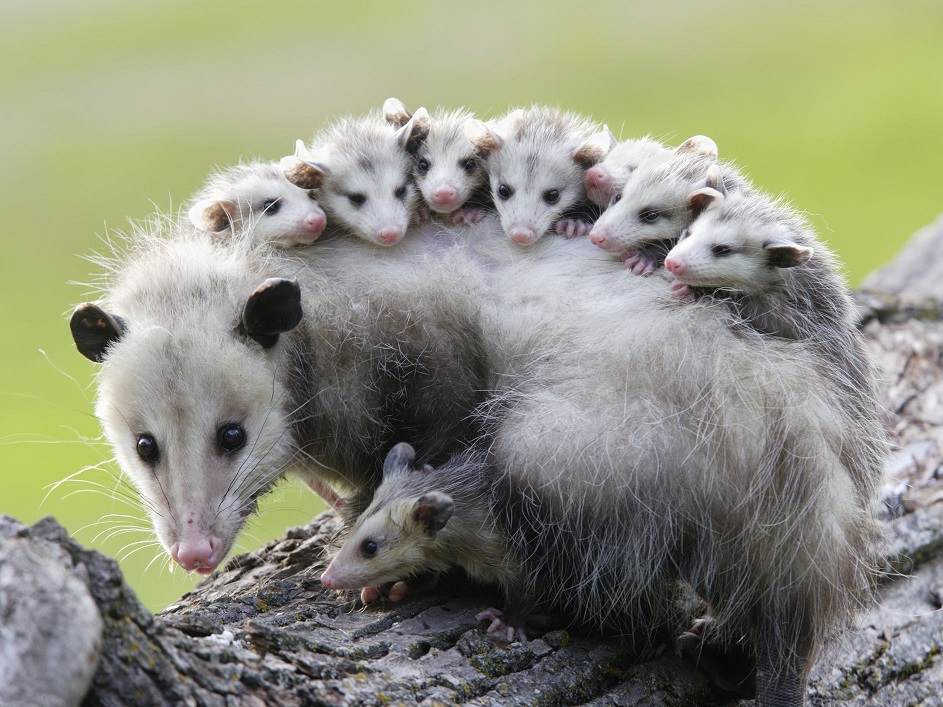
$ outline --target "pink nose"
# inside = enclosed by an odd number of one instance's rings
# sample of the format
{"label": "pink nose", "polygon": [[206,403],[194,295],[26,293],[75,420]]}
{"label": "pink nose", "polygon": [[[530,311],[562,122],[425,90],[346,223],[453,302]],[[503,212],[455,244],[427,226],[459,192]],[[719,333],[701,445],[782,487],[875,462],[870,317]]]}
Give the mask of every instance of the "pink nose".
{"label": "pink nose", "polygon": [[598,166],[594,166],[585,172],[585,186],[590,189],[606,190],[611,182],[610,177],[607,172]]}
{"label": "pink nose", "polygon": [[304,228],[311,233],[320,233],[326,227],[326,216],[322,211],[318,210],[319,211],[313,211],[307,214],[304,220]]}
{"label": "pink nose", "polygon": [[515,227],[510,230],[508,234],[511,240],[516,243],[525,245],[533,243],[536,239],[537,235],[534,229],[526,227]]}
{"label": "pink nose", "polygon": [[442,206],[449,206],[453,204],[458,197],[458,193],[454,188],[448,187],[440,187],[432,192],[431,198],[435,205]]}
{"label": "pink nose", "polygon": [[674,274],[678,274],[682,273],[685,269],[682,261],[673,257],[668,257],[664,262],[665,268],[670,272]]}
{"label": "pink nose", "polygon": [[320,582],[321,580],[322,585],[329,589],[336,589],[333,585],[335,581],[335,578],[331,567],[328,567],[322,576]]}
{"label": "pink nose", "polygon": [[223,543],[215,536],[211,535],[203,538],[187,538],[171,546],[171,557],[182,567],[188,571],[195,571],[201,574],[209,574],[215,569],[221,559],[220,552]]}
{"label": "pink nose", "polygon": [[592,229],[589,235],[590,241],[595,245],[599,247],[605,247],[608,240],[612,235],[608,228],[604,227],[597,227]]}
{"label": "pink nose", "polygon": [[404,233],[402,229],[390,227],[386,227],[376,232],[375,237],[378,242],[383,245],[392,245],[398,242],[403,237]]}

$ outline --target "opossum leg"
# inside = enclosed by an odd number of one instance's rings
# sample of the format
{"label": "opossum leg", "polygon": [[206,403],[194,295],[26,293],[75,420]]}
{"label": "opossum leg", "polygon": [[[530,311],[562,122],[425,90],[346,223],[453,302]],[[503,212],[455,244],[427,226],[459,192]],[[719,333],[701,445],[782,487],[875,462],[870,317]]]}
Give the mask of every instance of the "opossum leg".
{"label": "opossum leg", "polygon": [[586,235],[592,229],[592,223],[579,218],[563,218],[556,222],[555,229],[557,234],[570,238],[582,236]]}
{"label": "opossum leg", "polygon": [[524,625],[527,622],[517,617],[512,616],[511,611],[506,614],[502,611],[494,608],[489,608],[476,614],[476,620],[486,620],[491,622],[487,629],[487,633],[492,634],[499,634],[510,643],[518,640],[523,644],[527,644],[527,638]]}
{"label": "opossum leg", "polygon": [[373,587],[366,587],[361,590],[361,602],[365,605],[370,604],[382,599],[393,603],[397,603],[403,600],[407,594],[408,586],[404,580]]}
{"label": "opossum leg", "polygon": [[421,225],[430,220],[431,216],[431,210],[426,206],[419,206],[413,214],[411,220],[412,225]]}
{"label": "opossum leg", "polygon": [[463,206],[449,214],[449,221],[454,225],[472,225],[484,219],[491,212],[484,208],[472,208]]}
{"label": "opossum leg", "polygon": [[809,671],[814,660],[815,649],[807,619],[797,611],[790,616],[784,617],[777,621],[763,621],[757,633],[756,647],[757,663],[757,707],[801,707],[804,703]]}
{"label": "opossum leg", "polygon": [[677,281],[673,281],[670,286],[672,295],[683,302],[690,302],[694,301],[695,297],[694,293],[689,286],[684,283]]}
{"label": "opossum leg", "polygon": [[712,640],[714,620],[706,616],[696,620],[689,629],[675,639],[675,653],[692,661],[699,670],[708,676],[717,687],[736,695],[741,699],[753,699],[756,695],[756,666],[754,656],[740,644],[729,647],[721,647]]}
{"label": "opossum leg", "polygon": [[647,275],[653,272],[657,266],[657,262],[655,261],[646,254],[642,252],[632,252],[625,260],[625,267],[638,275]]}

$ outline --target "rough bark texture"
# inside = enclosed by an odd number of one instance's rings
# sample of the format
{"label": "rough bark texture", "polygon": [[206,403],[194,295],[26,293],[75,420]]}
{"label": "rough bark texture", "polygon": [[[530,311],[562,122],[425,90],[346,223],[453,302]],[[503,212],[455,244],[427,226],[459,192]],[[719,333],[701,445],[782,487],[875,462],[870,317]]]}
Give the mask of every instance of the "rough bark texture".
{"label": "rough bark texture", "polygon": [[[402,605],[360,607],[353,597],[326,592],[318,580],[338,525],[329,512],[253,554],[236,557],[220,572],[155,617],[141,606],[112,560],[77,546],[51,518],[28,528],[9,518],[0,519],[0,566],[13,549],[59,560],[65,573],[86,588],[102,612],[102,654],[85,705],[164,704],[221,705],[315,704],[634,705],[717,705],[731,702],[692,667],[669,652],[648,662],[632,665],[618,643],[578,636],[559,629],[536,634],[528,644],[496,645],[474,616],[494,599],[454,582],[409,597]],[[889,573],[875,606],[862,614],[857,628],[824,652],[812,672],[807,699],[813,705],[942,704],[943,666],[943,394],[943,262],[943,219],[916,237],[917,260],[906,253],[866,282],[870,290],[859,297],[865,332],[882,371],[889,425],[897,449],[884,499]],[[34,590],[24,585],[19,599],[8,592],[0,598],[4,627],[0,640],[13,633],[17,601],[27,602]],[[74,611],[56,604],[63,627],[73,621]]]}

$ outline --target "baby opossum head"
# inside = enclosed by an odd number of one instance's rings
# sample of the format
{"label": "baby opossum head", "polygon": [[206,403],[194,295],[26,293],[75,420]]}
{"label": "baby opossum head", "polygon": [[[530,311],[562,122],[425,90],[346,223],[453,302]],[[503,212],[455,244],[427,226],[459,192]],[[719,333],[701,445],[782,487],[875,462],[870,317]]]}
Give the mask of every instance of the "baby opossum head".
{"label": "baby opossum head", "polygon": [[716,189],[706,188],[692,193],[689,198],[701,200],[705,210],[685,231],[678,243],[668,254],[664,266],[679,281],[690,286],[728,289],[750,293],[771,289],[783,280],[784,270],[806,264],[815,252],[802,236],[776,216],[774,210],[758,208],[751,197],[736,193],[725,195]]}
{"label": "baby opossum head", "polygon": [[395,127],[411,120],[411,132],[407,144],[415,144],[413,178],[426,204],[435,212],[445,214],[452,213],[464,205],[487,180],[484,164],[487,155],[479,152],[466,135],[465,124],[474,118],[473,114],[463,109],[449,111],[439,110],[431,115],[423,108],[419,108],[414,115],[408,113],[402,103],[390,98],[384,105],[384,113],[387,120]]}
{"label": "baby opossum head", "polygon": [[630,176],[644,163],[655,163],[665,161],[672,155],[672,151],[656,140],[646,136],[638,139],[630,139],[616,145],[601,162],[588,169],[584,179],[588,199],[604,210],[615,195],[621,193]]}
{"label": "baby opossum head", "polygon": [[371,504],[356,521],[342,547],[321,577],[322,584],[329,589],[353,590],[401,580],[425,571],[444,571],[449,564],[442,559],[442,532],[454,512],[454,500],[446,493],[429,487],[434,485],[425,479],[427,472],[413,469],[415,454],[411,446],[401,442],[390,451],[384,463],[383,480],[375,492]]}
{"label": "baby opossum head", "polygon": [[284,158],[281,164],[289,181],[305,188],[316,188],[319,201],[333,223],[338,223],[358,237],[383,246],[389,246],[398,242],[406,232],[418,202],[418,194],[410,176],[417,143],[411,139],[412,126],[408,123],[398,130],[377,115],[359,119],[344,119],[317,136],[309,149],[299,144],[294,157]]}
{"label": "baby opossum head", "polygon": [[90,360],[102,363],[96,412],[123,472],[138,490],[164,549],[185,570],[207,574],[216,568],[235,543],[236,536],[259,499],[283,473],[295,453],[284,388],[275,375],[285,333],[299,323],[301,314],[298,284],[288,280],[255,281],[214,243],[168,244],[163,253],[151,252],[123,274],[122,281],[109,297],[108,309],[92,304],[80,305],[72,316],[71,328],[78,350]]}
{"label": "baby opossum head", "polygon": [[488,124],[473,119],[466,124],[467,135],[481,155],[487,155],[487,167],[492,195],[502,226],[512,241],[523,245],[532,244],[547,232],[565,212],[587,200],[583,177],[586,170],[603,159],[612,147],[613,137],[607,129],[599,131],[585,118],[543,107],[533,107],[525,110],[516,110],[505,117]]}
{"label": "baby opossum head", "polygon": [[277,163],[254,162],[246,165],[235,166],[212,176],[202,190],[195,196],[189,212],[190,220],[196,228],[214,234],[233,236],[241,231],[251,231],[257,239],[278,247],[288,247],[311,243],[320,236],[326,225],[326,218],[312,190],[301,189],[288,181]]}
{"label": "baby opossum head", "polygon": [[595,223],[589,235],[592,243],[605,250],[622,257],[645,244],[677,240],[681,232],[699,213],[699,203],[688,199],[693,190],[703,187],[722,188],[723,177],[716,163],[716,145],[708,138],[700,136],[690,139],[677,148],[667,161],[644,164],[632,174],[620,193],[613,197],[611,204]]}

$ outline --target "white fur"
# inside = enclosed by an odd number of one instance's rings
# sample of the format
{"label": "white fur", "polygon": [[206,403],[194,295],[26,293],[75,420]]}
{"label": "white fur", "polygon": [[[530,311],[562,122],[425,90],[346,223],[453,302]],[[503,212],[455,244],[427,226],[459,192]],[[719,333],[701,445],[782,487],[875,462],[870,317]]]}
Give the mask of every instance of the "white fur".
{"label": "white fur", "polygon": [[587,195],[590,200],[602,209],[607,208],[615,195],[621,193],[631,174],[646,162],[656,163],[667,160],[673,152],[656,140],[646,136],[638,139],[629,139],[617,144],[601,162],[587,170],[585,178]]}

